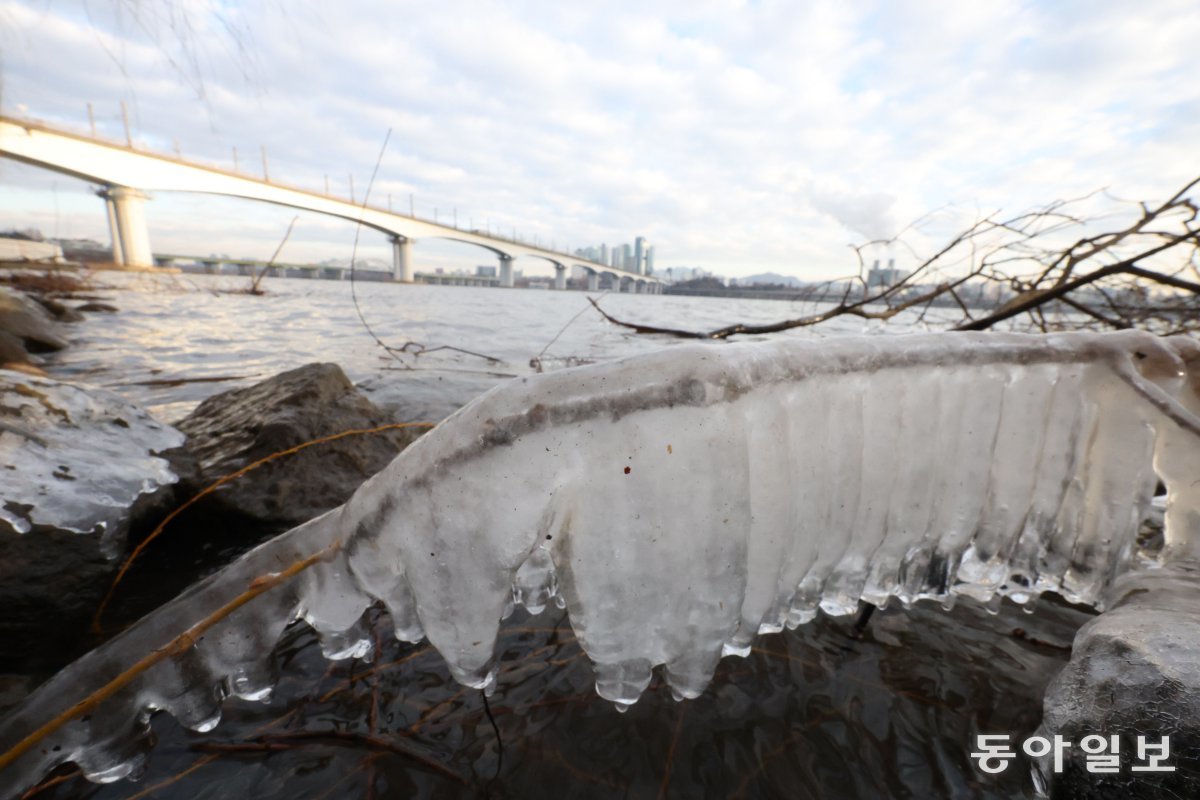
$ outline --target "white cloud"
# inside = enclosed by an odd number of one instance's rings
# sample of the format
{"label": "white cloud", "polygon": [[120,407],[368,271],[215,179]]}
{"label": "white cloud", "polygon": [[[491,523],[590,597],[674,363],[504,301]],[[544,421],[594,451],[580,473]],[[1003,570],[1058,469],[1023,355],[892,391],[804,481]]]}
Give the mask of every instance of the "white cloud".
{"label": "white cloud", "polygon": [[[958,4],[929,0],[858,3],[783,0],[640,3],[574,4],[465,2],[446,7],[367,0],[330,7],[312,3],[231,8],[214,0],[138,5],[145,17],[135,19],[126,4],[93,1],[83,6],[40,0],[0,0],[0,76],[6,112],[23,103],[37,116],[84,128],[86,103],[93,102],[102,131],[120,134],[119,102],[128,101],[137,138],[167,150],[177,139],[187,155],[228,165],[237,146],[243,169],[258,170],[260,145],[267,146],[272,175],[300,185],[345,187],[351,172],[361,193],[387,128],[394,132],[376,191],[403,208],[412,192],[419,213],[442,215],[575,245],[623,242],[645,234],[657,245],[659,266],[699,265],[732,275],[768,270],[811,276],[841,274],[851,266],[847,241],[884,235],[933,207],[1017,209],[1108,185],[1124,196],[1155,198],[1167,194],[1198,170],[1193,144],[1200,131],[1200,86],[1191,79],[1194,41],[1200,40],[1200,9],[1190,0]],[[3,213],[16,225],[45,219],[46,178],[5,168]],[[174,247],[208,249],[221,230],[184,214],[186,203],[161,203],[151,217]],[[341,237],[298,238],[296,257],[332,258]],[[225,249],[254,246],[254,226],[241,226]],[[279,221],[264,209],[262,236],[273,237]],[[87,201],[69,205],[81,219],[72,226],[86,229]],[[181,39],[173,33],[181,14],[193,30]],[[460,257],[472,263],[487,257],[467,251]]]}

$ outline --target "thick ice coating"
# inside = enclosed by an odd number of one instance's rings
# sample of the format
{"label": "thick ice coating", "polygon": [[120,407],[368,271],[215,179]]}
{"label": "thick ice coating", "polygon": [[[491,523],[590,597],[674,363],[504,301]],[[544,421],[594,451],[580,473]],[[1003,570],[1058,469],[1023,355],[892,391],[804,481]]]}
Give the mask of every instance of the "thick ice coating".
{"label": "thick ice coating", "polygon": [[[597,691],[620,705],[635,702],[660,664],[677,697],[701,694],[723,654],[746,654],[755,635],[805,623],[818,613],[849,614],[865,601],[1009,597],[1024,603],[1051,589],[1075,601],[1102,604],[1105,589],[1132,557],[1135,533],[1160,480],[1168,490],[1166,555],[1200,548],[1200,418],[1200,349],[1193,341],[1120,333],[1036,336],[952,334],[671,348],[652,355],[509,382],[477,399],[403,453],[340,508],[263,546],[59,674],[12,715],[0,734],[4,783],[27,783],[62,761],[75,760],[95,779],[117,779],[136,766],[138,733],[152,709],[164,709],[196,729],[215,724],[224,692],[260,697],[274,681],[264,665],[282,628],[297,617],[317,628],[330,658],[364,654],[370,645],[355,626],[367,605],[383,602],[403,639],[429,638],[463,684],[490,689],[496,674],[494,648],[500,620],[514,601],[536,611],[552,602],[566,607],[579,640],[595,666]],[[73,705],[102,689],[103,699],[74,717]]]}
{"label": "thick ice coating", "polygon": [[39,527],[99,536],[105,554],[121,549],[132,506],[137,499],[177,480],[166,460],[155,454],[182,445],[184,436],[109,392],[0,369],[0,478],[3,482],[3,497],[0,503],[0,530],[6,527],[21,535]]}

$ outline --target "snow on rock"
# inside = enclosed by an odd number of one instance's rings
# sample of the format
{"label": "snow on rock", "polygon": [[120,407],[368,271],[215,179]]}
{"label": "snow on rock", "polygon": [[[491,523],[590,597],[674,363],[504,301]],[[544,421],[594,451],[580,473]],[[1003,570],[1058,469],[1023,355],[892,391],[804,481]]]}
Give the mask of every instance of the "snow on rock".
{"label": "snow on rock", "polygon": [[[508,382],[466,406],[365,483],[347,504],[258,548],[58,675],[9,717],[0,733],[0,775],[14,785],[30,782],[58,763],[75,760],[95,780],[114,780],[136,768],[149,710],[165,709],[193,728],[215,724],[224,687],[249,698],[270,690],[269,653],[283,626],[300,617],[314,626],[331,658],[368,651],[356,623],[368,604],[384,603],[402,640],[430,639],[461,683],[490,690],[495,684],[498,622],[516,602],[535,610],[552,602],[567,609],[577,637],[595,666],[597,691],[622,707],[635,702],[660,664],[677,698],[702,693],[722,655],[747,653],[755,635],[805,623],[818,613],[849,614],[866,601],[1007,597],[1029,604],[1044,590],[1094,605],[1131,560],[1136,532],[1160,480],[1167,489],[1166,557],[1200,548],[1196,476],[1200,350],[1193,341],[1125,333],[1056,335],[952,334],[689,347]],[[103,687],[103,702],[74,706]],[[71,720],[28,735],[55,718]]]}

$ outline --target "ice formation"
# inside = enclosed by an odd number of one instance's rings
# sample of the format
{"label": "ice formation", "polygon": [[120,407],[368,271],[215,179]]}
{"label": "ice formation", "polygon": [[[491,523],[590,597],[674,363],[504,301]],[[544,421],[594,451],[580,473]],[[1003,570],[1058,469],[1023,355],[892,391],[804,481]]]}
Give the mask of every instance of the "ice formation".
{"label": "ice formation", "polygon": [[93,780],[114,780],[137,768],[150,713],[163,708],[189,727],[204,730],[217,723],[222,696],[262,697],[272,686],[269,652],[285,626],[301,617],[316,629],[330,658],[366,654],[370,644],[356,626],[369,604],[383,602],[402,640],[430,639],[462,684],[488,689],[497,675],[494,648],[500,621],[512,604],[562,606],[595,668],[597,692],[619,704],[635,703],[659,664],[678,698],[702,693],[722,655],[746,653],[757,634],[801,624],[818,614],[846,615],[865,601],[1010,597],[1022,604],[1051,589],[1075,601],[1101,604],[1106,587],[1133,557],[1134,535],[1160,480],[1168,491],[1165,556],[1193,553],[1200,543],[1200,347],[1190,340],[1127,333],[1039,335],[951,334],[690,347],[508,382],[476,400],[400,455],[341,507],[262,546],[58,674],[9,717],[0,733],[3,783],[26,785],[58,763],[75,760]]}
{"label": "ice formation", "polygon": [[83,387],[0,369],[0,461],[3,489],[0,495],[0,529],[5,523],[20,535],[39,527],[99,535],[102,548],[110,551],[123,545],[122,533],[133,504],[140,496],[177,481],[166,460],[155,454],[183,444],[183,435],[109,392],[92,387]]}

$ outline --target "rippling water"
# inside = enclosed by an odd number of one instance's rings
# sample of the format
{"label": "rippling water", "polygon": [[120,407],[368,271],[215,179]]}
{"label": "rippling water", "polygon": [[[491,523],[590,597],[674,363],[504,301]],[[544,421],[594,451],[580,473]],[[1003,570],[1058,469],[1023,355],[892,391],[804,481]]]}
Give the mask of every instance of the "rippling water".
{"label": "rippling water", "polygon": [[[725,658],[710,689],[699,699],[676,704],[657,677],[643,700],[623,715],[594,695],[589,667],[560,612],[516,616],[504,626],[502,671],[490,704],[500,738],[489,723],[480,694],[457,686],[428,646],[396,643],[383,616],[373,620],[379,652],[374,661],[325,662],[305,625],[292,627],[275,655],[283,680],[269,703],[228,702],[225,723],[208,734],[189,733],[161,714],[153,722],[160,741],[140,782],[95,787],[63,770],[64,780],[38,794],[42,797],[287,798],[362,797],[574,797],[1000,798],[1032,796],[1027,767],[1018,762],[1000,776],[982,775],[969,759],[977,733],[1010,733],[1016,742],[1037,728],[1044,686],[1066,660],[1071,638],[1088,613],[1046,600],[1031,616],[1005,602],[996,616],[962,599],[951,613],[933,606],[878,612],[861,640],[849,638],[847,621],[822,617],[796,631],[761,638],[749,658]],[[93,316],[73,329],[74,346],[55,358],[53,370],[118,391],[168,420],[178,419],[205,396],[313,361],[336,361],[374,400],[405,419],[439,419],[501,379],[533,372],[529,361],[540,354],[547,368],[612,359],[682,342],[636,335],[602,321],[581,293],[358,284],[361,313],[378,338],[395,349],[409,342],[459,348],[495,358],[495,362],[455,350],[388,355],[363,328],[346,283],[267,279],[265,297],[220,291],[245,287],[245,278],[105,276],[116,288],[101,292],[120,312]],[[785,302],[619,295],[602,300],[609,313],[634,321],[705,330],[738,321],[765,322],[812,312],[812,307]],[[185,583],[206,569],[160,553],[144,569]],[[858,320],[786,334],[809,337],[863,332]],[[231,381],[147,386],[147,382],[230,376]]]}
{"label": "rippling water", "polygon": [[[362,320],[356,311],[349,282],[291,279],[265,279],[265,297],[238,293],[250,283],[246,278],[195,276],[153,276],[101,273],[100,280],[119,289],[97,292],[121,311],[111,315],[94,315],[71,330],[76,346],[60,354],[54,366],[75,378],[111,388],[169,420],[181,417],[206,396],[313,361],[335,361],[379,403],[411,419],[439,419],[500,380],[534,372],[529,362],[540,354],[547,370],[577,363],[598,362],[683,343],[687,340],[641,336],[608,323],[590,307],[583,293],[357,282],[356,288]],[[814,305],[788,302],[620,294],[603,297],[602,306],[619,319],[705,331],[735,322],[768,322],[813,312]],[[802,329],[784,335],[808,337],[863,332],[862,320],[835,321],[818,329]],[[410,342],[429,348],[448,346],[495,358],[497,362],[453,350],[391,355],[373,339],[368,327],[384,344],[397,349]],[[170,387],[138,386],[139,382],[240,375],[241,380]]]}

